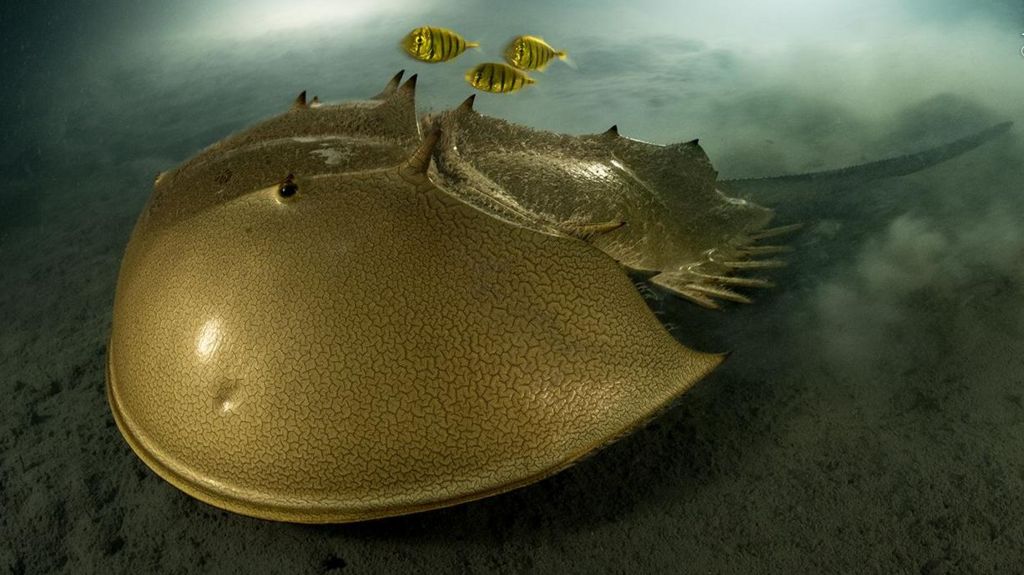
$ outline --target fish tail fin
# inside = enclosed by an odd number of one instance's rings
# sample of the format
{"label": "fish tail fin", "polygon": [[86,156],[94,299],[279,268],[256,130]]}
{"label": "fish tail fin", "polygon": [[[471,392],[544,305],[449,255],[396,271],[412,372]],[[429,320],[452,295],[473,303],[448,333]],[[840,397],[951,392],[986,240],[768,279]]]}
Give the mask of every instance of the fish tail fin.
{"label": "fish tail fin", "polygon": [[479,49],[480,47],[480,43],[478,42],[471,42],[467,41],[466,44],[466,49],[469,49],[474,48]]}
{"label": "fish tail fin", "polygon": [[556,52],[556,57],[567,65],[574,70],[578,70],[578,68],[574,61],[570,58],[567,52],[563,51]]}

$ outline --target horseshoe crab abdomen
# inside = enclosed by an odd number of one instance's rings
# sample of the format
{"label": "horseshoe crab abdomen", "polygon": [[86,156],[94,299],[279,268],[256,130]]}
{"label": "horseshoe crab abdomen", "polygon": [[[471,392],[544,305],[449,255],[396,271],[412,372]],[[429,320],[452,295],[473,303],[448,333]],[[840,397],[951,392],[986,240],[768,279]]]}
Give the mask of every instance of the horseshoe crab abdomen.
{"label": "horseshoe crab abdomen", "polygon": [[472,99],[460,107],[430,118],[427,125],[440,127],[446,136],[435,154],[442,183],[452,194],[487,207],[489,200],[526,217],[539,230],[553,228],[572,235],[575,229],[599,222],[622,221],[623,227],[591,238],[594,245],[628,268],[654,276],[652,282],[706,306],[713,303],[705,297],[713,291],[730,299],[746,299],[717,284],[761,285],[755,281],[730,277],[737,263],[751,256],[750,245],[772,217],[772,211],[739,199],[727,197],[715,188],[717,175],[697,141],[660,146],[619,136],[616,127],[600,135],[574,136],[539,131],[481,115],[472,109]]}

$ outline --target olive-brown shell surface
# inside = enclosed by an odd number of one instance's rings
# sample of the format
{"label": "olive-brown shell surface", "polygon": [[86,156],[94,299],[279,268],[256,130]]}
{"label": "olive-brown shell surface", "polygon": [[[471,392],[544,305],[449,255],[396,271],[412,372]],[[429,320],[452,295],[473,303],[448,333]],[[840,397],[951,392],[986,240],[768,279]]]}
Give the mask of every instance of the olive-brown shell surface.
{"label": "olive-brown shell surface", "polygon": [[[135,451],[159,474],[195,497],[230,510],[271,519],[305,522],[341,522],[400,514],[458,503],[504,491],[544,478],[643,422],[718,364],[721,357],[684,349],[660,325],[617,262],[584,241],[513,226],[461,201],[431,183],[423,165],[309,175],[295,169],[296,194],[282,198],[278,181],[167,218],[151,204],[139,221],[124,258],[116,297],[108,367],[109,397],[116,421]],[[262,145],[209,160],[243,170],[267,153]],[[156,185],[162,201],[188,190],[159,189],[189,179],[182,173],[169,175]]]}

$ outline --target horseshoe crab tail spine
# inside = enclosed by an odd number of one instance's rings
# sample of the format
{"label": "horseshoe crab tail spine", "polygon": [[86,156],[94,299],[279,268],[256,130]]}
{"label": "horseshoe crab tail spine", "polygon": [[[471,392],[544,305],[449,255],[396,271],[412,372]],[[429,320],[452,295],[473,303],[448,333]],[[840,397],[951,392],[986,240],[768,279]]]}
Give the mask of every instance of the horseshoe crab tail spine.
{"label": "horseshoe crab tail spine", "polygon": [[[797,203],[819,194],[822,188],[849,188],[869,181],[912,174],[955,158],[1009,131],[1014,122],[1007,121],[992,126],[948,143],[915,153],[885,159],[849,167],[801,174],[756,178],[744,178],[718,181],[724,190],[748,196],[763,203],[767,202],[773,205],[784,203]],[[778,184],[808,183],[815,183],[814,189],[799,191]]]}

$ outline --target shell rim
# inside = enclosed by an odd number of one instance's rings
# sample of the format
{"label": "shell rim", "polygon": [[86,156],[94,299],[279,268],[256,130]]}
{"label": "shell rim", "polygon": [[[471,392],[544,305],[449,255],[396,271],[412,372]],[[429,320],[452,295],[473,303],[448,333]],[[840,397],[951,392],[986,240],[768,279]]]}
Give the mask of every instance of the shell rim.
{"label": "shell rim", "polygon": [[389,508],[374,509],[363,512],[346,512],[335,509],[313,509],[290,505],[259,505],[238,497],[208,489],[176,472],[152,451],[147,448],[126,421],[117,397],[116,384],[112,368],[112,341],[108,341],[106,362],[106,395],[114,421],[129,447],[157,475],[188,495],[214,507],[258,519],[307,524],[342,524],[388,518],[455,506],[512,491],[550,477],[575,464],[622,437],[627,436],[663,411],[698,382],[702,380],[722,362],[728,354],[695,352],[713,359],[696,380],[675,390],[660,403],[623,428],[578,452],[574,452],[558,463],[539,472],[499,486],[451,498]]}

